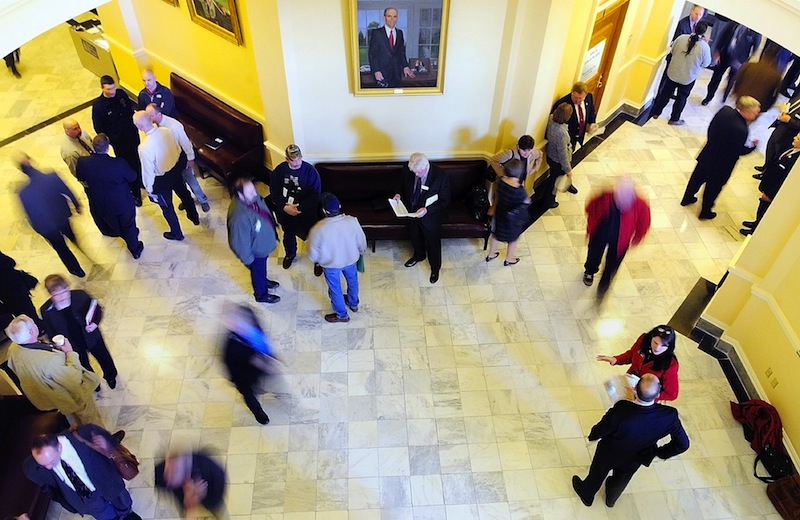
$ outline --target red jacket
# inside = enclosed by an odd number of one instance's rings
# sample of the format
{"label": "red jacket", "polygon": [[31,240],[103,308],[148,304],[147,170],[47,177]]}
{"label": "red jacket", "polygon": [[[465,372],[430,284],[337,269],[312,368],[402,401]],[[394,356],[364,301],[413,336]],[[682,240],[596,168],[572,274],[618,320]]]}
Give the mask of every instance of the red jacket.
{"label": "red jacket", "polygon": [[617,365],[631,364],[631,368],[626,372],[640,377],[645,374],[650,373],[658,377],[661,383],[662,389],[657,399],[659,401],[667,401],[674,400],[678,397],[679,389],[678,374],[679,364],[674,354],[672,360],[668,368],[662,371],[655,370],[652,362],[644,364],[644,356],[640,351],[645,334],[642,334],[627,352],[615,356]]}
{"label": "red jacket", "polygon": [[[650,226],[650,209],[648,205],[643,199],[636,195],[635,201],[630,209],[624,212],[620,211],[620,221],[619,240],[617,246],[617,254],[622,255],[631,244],[636,245],[642,241]],[[592,236],[609,213],[613,199],[613,191],[606,191],[589,200],[586,205],[587,221],[587,235]]]}

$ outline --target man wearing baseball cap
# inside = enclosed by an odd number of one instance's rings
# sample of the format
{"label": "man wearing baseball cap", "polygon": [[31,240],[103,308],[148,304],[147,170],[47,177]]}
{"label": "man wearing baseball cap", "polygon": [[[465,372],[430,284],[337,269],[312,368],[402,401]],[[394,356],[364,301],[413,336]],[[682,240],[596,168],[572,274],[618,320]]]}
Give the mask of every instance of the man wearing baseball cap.
{"label": "man wearing baseball cap", "polygon": [[312,226],[317,222],[321,189],[321,181],[318,173],[312,165],[302,160],[302,152],[296,144],[290,144],[285,151],[286,161],[277,166],[272,174],[270,185],[270,196],[275,205],[279,222],[283,229],[283,243],[285,251],[285,256],[282,265],[284,269],[289,269],[297,255],[297,236],[305,241]]}
{"label": "man wearing baseball cap", "polygon": [[[366,250],[366,238],[357,218],[341,213],[341,206],[338,198],[329,193],[323,193],[322,198],[323,211],[325,218],[315,224],[309,235],[309,259],[322,266],[334,312],[325,316],[325,321],[332,323],[350,321],[346,306],[353,312],[357,312],[359,303],[357,265],[358,259]],[[344,275],[347,285],[347,295],[343,295],[341,283],[341,275]]]}

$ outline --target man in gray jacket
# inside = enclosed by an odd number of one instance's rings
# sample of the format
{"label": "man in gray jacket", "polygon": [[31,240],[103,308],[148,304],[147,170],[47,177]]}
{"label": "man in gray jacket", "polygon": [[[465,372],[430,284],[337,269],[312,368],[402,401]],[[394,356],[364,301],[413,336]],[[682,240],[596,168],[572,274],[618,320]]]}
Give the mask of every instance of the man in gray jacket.
{"label": "man in gray jacket", "polygon": [[[322,266],[334,312],[323,317],[329,323],[346,322],[350,320],[345,306],[357,313],[359,304],[357,262],[359,258],[366,250],[366,238],[357,218],[342,214],[339,199],[330,193],[324,193],[321,198],[325,218],[314,225],[309,234],[309,259]],[[347,296],[343,295],[341,281],[342,273],[347,283]]]}
{"label": "man in gray jacket", "polygon": [[250,271],[255,300],[259,302],[274,303],[280,301],[280,296],[268,293],[268,289],[278,288],[279,282],[267,279],[267,257],[276,248],[277,238],[276,228],[271,215],[264,201],[258,194],[251,178],[240,178],[234,182],[234,191],[237,197],[233,198],[229,207],[227,218],[229,247]]}

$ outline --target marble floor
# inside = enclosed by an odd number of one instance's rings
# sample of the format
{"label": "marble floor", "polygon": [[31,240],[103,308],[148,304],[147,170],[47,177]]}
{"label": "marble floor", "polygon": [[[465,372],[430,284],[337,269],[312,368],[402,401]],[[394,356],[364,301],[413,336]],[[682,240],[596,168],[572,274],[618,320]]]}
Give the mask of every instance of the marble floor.
{"label": "marble floor", "polygon": [[[684,128],[668,126],[665,119],[623,126],[575,169],[579,195],[560,195],[561,206],[536,222],[519,241],[520,265],[486,264],[478,240],[446,240],[440,283],[430,286],[427,267],[403,268],[410,244],[382,242],[366,256],[366,272],[360,277],[362,306],[347,324],[326,324],[322,315],[330,310],[323,278],[315,278],[304,252],[290,270],[280,268],[281,250],[269,259],[270,277],[279,280],[281,303],[255,307],[285,366],[262,399],[271,424],[259,427],[225,377],[218,355],[223,336],[220,315],[224,301],[251,302],[248,273],[228,249],[224,216],[229,201],[222,187],[210,179],[201,181],[213,206],[197,228],[182,220],[187,240],[170,244],[160,236],[166,226],[155,205],[147,204],[137,214],[146,250],[138,261],[131,258],[121,241],[101,236],[88,214],[72,217],[83,251],[77,255],[89,276],[71,281],[97,297],[107,310],[102,329],[120,371],[118,388],[102,390],[97,399],[109,429],[126,429],[126,444],[142,461],[141,474],[129,483],[136,511],[147,520],[179,517],[172,500],[153,491],[153,464],[174,442],[209,448],[228,469],[227,509],[231,517],[264,520],[359,519],[455,520],[474,519],[778,519],[761,483],[752,476],[753,453],[730,415],[728,401],[734,397],[717,363],[684,336],[678,342],[681,389],[676,405],[693,444],[684,455],[640,470],[613,510],[599,500],[586,509],[571,490],[570,475],[585,475],[595,447],[585,436],[609,405],[602,382],[625,369],[594,361],[595,355],[624,352],[639,334],[669,319],[699,276],[718,281],[743,241],[737,223],[754,215],[757,185],[750,175],[761,154],[743,157],[717,203],[718,219],[699,222],[696,207],[682,208],[678,202],[718,100],[703,108],[697,93],[686,108]],[[585,249],[585,197],[618,174],[632,174],[652,205],[653,227],[642,245],[630,251],[604,304],[597,306],[594,290],[581,282]],[[9,161],[15,150],[26,150],[41,167],[54,167],[81,197],[82,192],[59,158],[60,124],[53,124],[0,149],[0,249],[37,277],[65,270],[50,247],[28,227],[14,194],[26,180]],[[78,518],[53,505],[49,519]],[[38,305],[46,298],[40,286],[33,295]],[[87,109],[76,117],[91,129]]]}

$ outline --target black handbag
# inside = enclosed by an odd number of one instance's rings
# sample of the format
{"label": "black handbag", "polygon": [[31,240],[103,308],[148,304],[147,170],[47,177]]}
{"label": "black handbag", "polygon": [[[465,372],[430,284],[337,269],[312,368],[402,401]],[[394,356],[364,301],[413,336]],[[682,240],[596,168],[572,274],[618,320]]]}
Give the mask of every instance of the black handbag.
{"label": "black handbag", "polygon": [[[756,457],[754,463],[754,476],[766,483],[771,483],[781,478],[787,477],[796,473],[791,460],[786,453],[767,444],[761,452]],[[758,474],[757,464],[760,461],[770,476],[762,476]]]}

